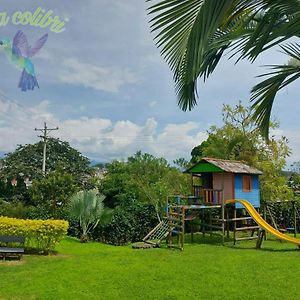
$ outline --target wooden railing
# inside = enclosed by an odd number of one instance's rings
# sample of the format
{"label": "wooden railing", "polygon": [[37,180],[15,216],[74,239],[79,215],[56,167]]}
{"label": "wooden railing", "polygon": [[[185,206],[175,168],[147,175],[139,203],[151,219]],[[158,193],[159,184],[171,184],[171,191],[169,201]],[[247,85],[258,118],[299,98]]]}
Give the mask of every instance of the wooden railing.
{"label": "wooden railing", "polygon": [[195,197],[200,197],[202,198],[204,203],[218,204],[222,204],[222,190],[210,189],[204,189],[201,187],[194,186],[193,189],[193,193]]}

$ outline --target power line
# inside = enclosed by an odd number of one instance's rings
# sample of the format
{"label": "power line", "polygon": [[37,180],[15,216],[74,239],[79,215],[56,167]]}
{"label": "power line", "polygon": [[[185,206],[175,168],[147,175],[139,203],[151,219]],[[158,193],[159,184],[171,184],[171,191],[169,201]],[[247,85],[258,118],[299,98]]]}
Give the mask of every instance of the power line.
{"label": "power line", "polygon": [[54,128],[48,128],[46,122],[44,122],[44,128],[38,129],[40,128],[35,128],[35,131],[40,131],[44,134],[40,136],[39,137],[43,139],[43,144],[44,142],[43,149],[43,159],[42,170],[44,177],[46,173],[46,148],[48,136],[49,132],[60,129],[58,127]]}

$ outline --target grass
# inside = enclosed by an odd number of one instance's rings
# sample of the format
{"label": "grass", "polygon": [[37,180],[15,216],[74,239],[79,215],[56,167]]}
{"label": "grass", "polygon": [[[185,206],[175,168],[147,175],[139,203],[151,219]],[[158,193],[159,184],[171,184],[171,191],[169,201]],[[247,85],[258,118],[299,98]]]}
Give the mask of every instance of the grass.
{"label": "grass", "polygon": [[272,240],[264,241],[262,250],[254,249],[255,241],[241,242],[234,247],[230,241],[221,247],[219,238],[207,238],[197,235],[195,244],[186,244],[183,252],[168,249],[164,247],[160,249],[134,250],[129,246],[117,247],[91,242],[83,245],[73,238],[66,238],[57,248],[58,254],[47,256],[24,255],[20,262],[14,261],[0,262],[1,283],[0,294],[0,299],[141,299],[276,299],[295,300],[300,294],[300,251],[293,245]]}

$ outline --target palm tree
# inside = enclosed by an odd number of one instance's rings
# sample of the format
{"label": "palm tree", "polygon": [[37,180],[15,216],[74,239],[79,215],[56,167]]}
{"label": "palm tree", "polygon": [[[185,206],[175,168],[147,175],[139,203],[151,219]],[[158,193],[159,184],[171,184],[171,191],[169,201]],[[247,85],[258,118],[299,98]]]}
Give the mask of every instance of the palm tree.
{"label": "palm tree", "polygon": [[74,217],[78,219],[82,230],[81,242],[85,242],[88,241],[88,235],[98,224],[101,219],[105,214],[105,211],[103,203],[105,196],[99,195],[97,189],[89,190],[80,191],[71,197],[70,201],[71,213]]}
{"label": "palm tree", "polygon": [[197,89],[197,80],[202,77],[205,81],[215,69],[223,55],[228,53],[230,58],[235,57],[237,62],[242,59],[247,59],[253,62],[261,53],[270,48],[279,45],[282,51],[291,58],[290,63],[286,65],[273,65],[271,71],[259,76],[270,76],[252,88],[251,100],[255,111],[254,116],[257,123],[260,127],[264,136],[268,138],[270,117],[274,98],[279,90],[300,77],[300,46],[295,42],[285,45],[281,44],[292,37],[298,37],[300,33],[300,0],[167,0],[147,0],[155,3],[149,7],[149,13],[154,17],[150,20],[152,31],[157,33],[155,37],[157,46],[161,49],[161,53],[174,73],[175,89],[178,96],[178,105],[183,110],[191,110],[197,103],[198,96]]}

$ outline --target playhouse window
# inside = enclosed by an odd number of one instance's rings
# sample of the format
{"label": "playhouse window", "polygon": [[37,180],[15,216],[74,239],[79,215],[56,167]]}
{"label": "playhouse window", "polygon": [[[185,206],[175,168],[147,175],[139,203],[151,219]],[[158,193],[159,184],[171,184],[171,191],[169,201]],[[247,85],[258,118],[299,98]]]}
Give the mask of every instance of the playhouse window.
{"label": "playhouse window", "polygon": [[250,192],[252,189],[252,185],[251,176],[249,175],[243,175],[242,182],[243,188],[243,192]]}

